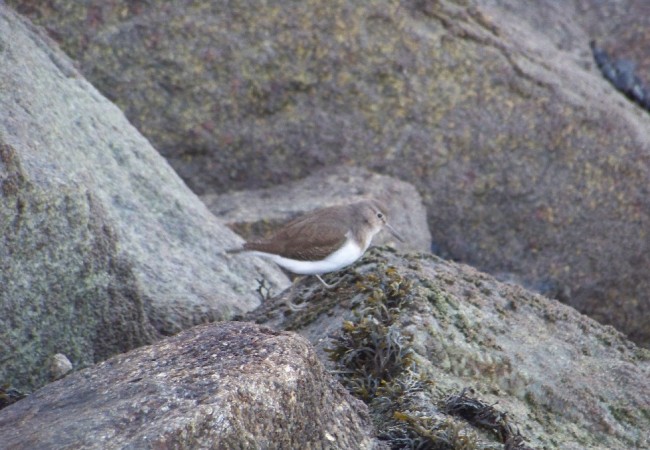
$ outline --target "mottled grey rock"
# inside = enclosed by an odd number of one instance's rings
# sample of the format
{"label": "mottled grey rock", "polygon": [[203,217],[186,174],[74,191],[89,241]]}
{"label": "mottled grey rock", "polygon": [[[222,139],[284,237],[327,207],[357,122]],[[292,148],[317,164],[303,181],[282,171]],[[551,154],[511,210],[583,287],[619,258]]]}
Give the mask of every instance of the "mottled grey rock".
{"label": "mottled grey rock", "polygon": [[[364,398],[379,432],[385,438],[400,436],[399,427],[409,430],[411,442],[417,437],[426,442],[426,432],[416,427],[424,425],[431,434],[447,430],[454,436],[474,436],[477,449],[492,448],[499,442],[498,436],[444,411],[443,403],[466,388],[474,389],[473,395],[500,411],[533,448],[590,449],[615,449],[648,448],[650,423],[650,351],[636,346],[612,327],[603,325],[563,304],[528,291],[517,285],[505,284],[468,266],[451,263],[430,255],[401,255],[378,247],[352,268],[358,273],[345,279],[333,290],[325,290],[315,280],[303,280],[294,290],[266,302],[245,318],[279,329],[295,330],[310,339],[325,362],[334,352],[348,365],[329,364],[349,388]],[[301,306],[300,311],[290,311],[287,301]]]}
{"label": "mottled grey rock", "polygon": [[[650,246],[649,164],[646,155],[650,151],[648,115],[609,86],[595,67],[588,40],[625,35],[622,46],[648,53],[647,1],[623,0],[617,2],[588,0],[523,2],[514,0],[340,2],[327,8],[317,1],[227,4],[183,0],[161,6],[151,3],[52,0],[47,2],[9,1],[44,25],[78,61],[83,73],[120,106],[143,133],[152,140],[194,190],[200,194],[267,187],[307,176],[317,168],[351,162],[413,183],[425,200],[430,228],[439,253],[494,273],[510,273],[537,290],[555,296],[604,322],[613,324],[638,342],[650,344]],[[647,68],[648,57],[633,57]]]}
{"label": "mottled grey rock", "polygon": [[394,178],[377,174],[358,167],[338,166],[318,172],[304,179],[271,188],[247,191],[236,191],[225,194],[207,194],[201,197],[210,211],[247,239],[264,236],[264,232],[311,210],[358,201],[364,198],[375,198],[381,200],[388,209],[389,222],[406,241],[400,242],[387,232],[383,232],[374,238],[373,244],[379,245],[391,242],[398,250],[429,252],[431,248],[431,234],[427,226],[426,213],[421,197],[412,185]]}
{"label": "mottled grey rock", "polygon": [[67,375],[73,368],[72,364],[68,358],[64,354],[58,353],[49,358],[48,361],[49,378],[53,381],[60,379]]}
{"label": "mottled grey rock", "polygon": [[572,0],[560,2],[552,0],[541,0],[534,2],[521,2],[517,0],[480,0],[480,4],[488,10],[492,19],[507,26],[509,35],[511,31],[525,32],[525,28],[512,26],[515,20],[524,21],[529,28],[542,35],[560,51],[584,58],[588,58],[584,45],[593,39],[617,57],[634,60],[638,65],[639,73],[650,82],[650,3],[643,0],[623,0],[614,2],[606,0]]}
{"label": "mottled grey rock", "polygon": [[0,237],[0,384],[8,383],[21,390],[41,386],[48,378],[47,358],[58,351],[67,355],[75,367],[82,367],[199,323],[226,318],[259,305],[259,298],[254,289],[255,279],[263,277],[276,287],[286,286],[289,280],[275,267],[262,261],[226,258],[222,249],[234,246],[238,237],[214,218],[150,144],[125,118],[122,112],[98,93],[80,74],[53,42],[7,7],[0,3]]}
{"label": "mottled grey rock", "polygon": [[48,385],[27,398],[0,411],[0,447],[18,450],[74,448],[95,449],[136,449],[159,448],[214,449],[262,448],[267,449],[373,449],[372,428],[365,405],[353,397],[325,371],[308,341],[293,333],[276,331],[251,324],[232,322],[204,325],[187,330],[176,336],[113,358]]}

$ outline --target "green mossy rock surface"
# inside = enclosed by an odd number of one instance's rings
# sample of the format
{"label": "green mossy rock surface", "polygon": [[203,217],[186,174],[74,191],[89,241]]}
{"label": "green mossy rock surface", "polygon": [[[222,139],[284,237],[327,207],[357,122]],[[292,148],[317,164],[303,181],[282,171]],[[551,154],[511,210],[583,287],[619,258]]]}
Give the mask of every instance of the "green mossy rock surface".
{"label": "green mossy rock surface", "polygon": [[288,280],[276,267],[261,261],[227,259],[222,250],[237,245],[238,237],[216,220],[142,135],[126,119],[121,111],[107,100],[77,72],[70,60],[47,36],[5,5],[0,3],[0,384],[27,391],[42,386],[50,379],[46,362],[53,354],[63,353],[77,369],[197,324],[230,317],[235,313],[252,309],[260,303],[253,288],[256,278],[263,277],[276,286],[287,286]]}
{"label": "green mossy rock surface", "polygon": [[357,266],[338,275],[343,281],[333,290],[324,290],[316,280],[300,281],[293,290],[270,300],[245,318],[277,328],[295,330],[309,339],[349,391],[368,404],[380,439],[398,448],[493,449],[510,448],[613,449],[645,448],[649,444],[646,430],[650,425],[650,352],[633,344],[612,327],[601,325],[567,306],[514,285],[502,283],[470,267],[452,263],[427,255],[400,255],[383,247],[371,251]]}

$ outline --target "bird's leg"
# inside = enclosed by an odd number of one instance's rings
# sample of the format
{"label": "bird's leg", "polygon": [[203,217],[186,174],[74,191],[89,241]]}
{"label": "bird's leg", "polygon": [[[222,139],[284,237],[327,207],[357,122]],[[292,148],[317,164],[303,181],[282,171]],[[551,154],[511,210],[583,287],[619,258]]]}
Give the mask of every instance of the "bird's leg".
{"label": "bird's leg", "polygon": [[327,289],[331,289],[337,286],[342,280],[342,279],[333,284],[329,284],[324,281],[318,274],[315,274],[315,275],[318,279]]}
{"label": "bird's leg", "polygon": [[306,278],[304,276],[300,276],[293,279],[292,284],[288,290],[288,296],[286,302],[287,306],[293,311],[298,311],[302,309],[306,306],[306,303],[301,304],[300,306],[294,303],[290,299],[294,292],[296,287],[297,283],[304,278]]}
{"label": "bird's leg", "polygon": [[[298,311],[306,307],[306,302],[299,305],[295,304],[288,299],[286,303],[292,311]],[[338,280],[336,283],[330,284],[326,283],[318,274],[314,274],[323,285],[327,289],[332,289],[339,285],[342,279]],[[294,279],[292,285],[289,289],[288,293],[289,297],[293,294],[296,284],[305,277],[304,276],[298,277]]]}

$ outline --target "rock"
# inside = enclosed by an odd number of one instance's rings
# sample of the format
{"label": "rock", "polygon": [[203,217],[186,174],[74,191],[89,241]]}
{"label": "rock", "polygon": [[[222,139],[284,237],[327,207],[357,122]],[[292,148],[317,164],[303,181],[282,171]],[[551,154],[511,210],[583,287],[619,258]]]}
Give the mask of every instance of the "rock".
{"label": "rock", "polygon": [[373,173],[362,168],[340,166],[320,171],[304,179],[272,188],[246,191],[237,191],[226,194],[208,194],[201,197],[208,209],[246,239],[263,237],[270,230],[311,210],[358,201],[366,197],[380,199],[389,210],[389,222],[400,234],[404,239],[404,243],[399,242],[388,233],[380,233],[372,242],[378,246],[390,242],[399,250],[429,252],[431,248],[431,235],[426,222],[426,212],[420,196],[412,185],[394,178]]}
{"label": "rock", "polygon": [[330,448],[373,449],[372,428],[365,405],[354,398],[324,370],[311,345],[304,339],[292,333],[275,331],[250,324],[232,322],[199,326],[157,343],[113,358],[48,385],[27,398],[0,411],[0,432],[3,448],[24,449],[84,448],[89,449],[154,448],[206,448],[223,449],[246,448],[287,449],[291,448],[320,449]]}
{"label": "rock", "polygon": [[[342,382],[368,405],[380,438],[392,448],[435,448],[436,442],[447,441],[450,448],[491,448],[509,441],[510,448],[615,449],[648,448],[650,423],[650,350],[637,347],[612,327],[602,325],[567,306],[514,285],[505,284],[470,267],[451,263],[430,255],[401,255],[379,247],[348,271],[349,275],[333,290],[322,289],[316,280],[302,280],[293,291],[268,301],[245,317],[275,328],[295,330],[309,339]],[[303,309],[291,311],[286,302],[297,304]]]}
{"label": "rock", "polygon": [[554,44],[561,51],[575,54],[584,53],[585,44],[593,39],[604,45],[608,51],[617,57],[633,60],[638,63],[640,73],[646,74],[646,82],[650,81],[650,46],[650,9],[647,2],[632,0],[625,0],[618,2],[583,0],[575,0],[564,2],[543,1],[525,4],[516,0],[482,0],[483,5],[496,8],[493,17],[498,21],[504,15],[504,11],[509,11],[511,16],[522,19],[532,28]]}
{"label": "rock", "polygon": [[0,341],[0,383],[8,383],[18,390],[30,390],[48,381],[47,357],[58,352],[66,354],[75,367],[83,367],[199,323],[226,318],[258,306],[260,296],[251,288],[261,276],[278,288],[288,285],[288,279],[270,263],[225,257],[222,250],[236,244],[237,236],[215,219],[144,137],[133,128],[120,111],[79,75],[68,58],[45,36],[4,4],[0,4],[0,231],[0,328],[4,337]]}
{"label": "rock", "polygon": [[610,45],[622,31],[622,46],[648,52],[648,16],[644,1],[596,2],[586,0],[529,2],[484,0],[421,2],[340,2],[336,8],[324,8],[320,2],[239,3],[232,5],[180,1],[167,5],[88,2],[10,0],[13,4],[45,26],[79,62],[82,72],[121,107],[141,131],[151,139],[197,194],[264,188],[307,176],[320,167],[352,163],[413,183],[423,197],[438,253],[494,273],[510,273],[538,291],[557,297],[605,323],[613,324],[637,342],[650,346],[650,249],[647,234],[650,224],[647,185],[650,147],[648,117],[599,75],[588,45],[593,38],[619,57],[639,62],[639,74],[647,73],[647,55],[629,55]]}
{"label": "rock", "polygon": [[595,61],[603,76],[616,88],[630,99],[646,110],[650,112],[650,89],[647,88],[642,80],[635,74],[636,68],[636,63],[629,60],[617,60],[608,55],[606,51],[598,47],[596,43],[592,40],[591,46]]}
{"label": "rock", "polygon": [[[647,448],[650,423],[650,350],[637,347],[612,327],[602,325],[567,306],[514,285],[504,284],[470,267],[452,263],[424,254],[402,255],[382,246],[346,271],[348,276],[334,290],[323,289],[317,280],[302,279],[292,290],[269,300],[246,318],[300,333],[315,346],[291,332],[273,330],[265,326],[234,322],[198,326],[155,344],[116,357],[52,383],[0,411],[0,435],[8,448],[271,448],[435,448],[445,441],[450,448],[511,448],[614,449]],[[354,399],[324,371],[323,361],[345,387],[368,406]],[[291,310],[286,302],[301,303],[299,310]]]}
{"label": "rock", "polygon": [[16,402],[21,399],[26,397],[28,395],[24,392],[22,392],[13,388],[7,384],[2,384],[4,385],[0,385],[0,410],[11,404]]}
{"label": "rock", "polygon": [[48,359],[49,371],[49,380],[54,381],[62,378],[70,372],[73,368],[72,364],[66,356],[60,353],[57,353]]}

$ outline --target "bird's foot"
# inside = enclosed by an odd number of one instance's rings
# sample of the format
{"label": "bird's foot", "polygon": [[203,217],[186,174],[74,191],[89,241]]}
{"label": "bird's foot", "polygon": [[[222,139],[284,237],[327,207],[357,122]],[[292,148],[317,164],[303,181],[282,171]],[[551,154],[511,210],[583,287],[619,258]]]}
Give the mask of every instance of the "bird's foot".
{"label": "bird's foot", "polygon": [[300,311],[306,308],[307,304],[307,302],[305,302],[298,304],[292,302],[292,301],[288,299],[286,303],[286,304],[289,308],[291,311],[296,312]]}
{"label": "bird's foot", "polygon": [[[304,309],[308,304],[305,302],[299,304],[293,303],[290,299],[292,296],[298,281],[303,279],[305,277],[300,277],[295,279],[292,285],[289,289],[288,296],[286,303],[290,310],[295,312]],[[344,278],[343,277],[336,282],[331,284],[329,284],[323,280],[321,276],[316,274],[317,278],[326,289],[332,289],[339,285]]]}
{"label": "bird's foot", "polygon": [[306,277],[300,276],[293,280],[292,285],[287,289],[286,294],[286,299],[285,303],[289,308],[290,310],[295,312],[303,309],[308,305],[304,301],[300,304],[296,304],[291,301],[291,299],[296,291],[297,284]]}

